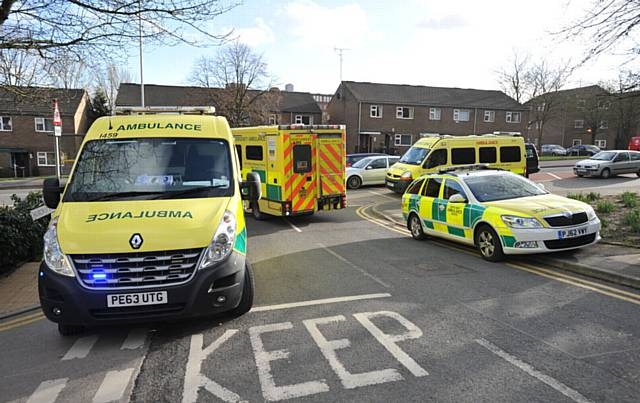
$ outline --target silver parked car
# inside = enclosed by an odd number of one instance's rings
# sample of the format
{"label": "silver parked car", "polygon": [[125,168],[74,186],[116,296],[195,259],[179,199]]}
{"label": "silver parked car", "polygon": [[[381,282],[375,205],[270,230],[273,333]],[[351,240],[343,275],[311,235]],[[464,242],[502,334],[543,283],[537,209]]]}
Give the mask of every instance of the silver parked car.
{"label": "silver parked car", "polygon": [[580,177],[585,176],[599,176],[603,178],[607,178],[613,175],[629,173],[634,173],[640,177],[640,152],[636,151],[620,150],[611,150],[609,151],[602,151],[585,160],[582,160],[576,163],[573,169],[575,174]]}
{"label": "silver parked car", "polygon": [[567,152],[565,148],[559,145],[553,144],[543,144],[541,147],[541,152],[540,154],[544,156],[550,155],[551,156],[566,156]]}
{"label": "silver parked car", "polygon": [[351,166],[346,169],[347,185],[348,189],[356,189],[363,185],[367,185],[384,184],[386,173],[389,167],[399,160],[400,156],[386,156],[375,156],[367,157],[356,162]]}

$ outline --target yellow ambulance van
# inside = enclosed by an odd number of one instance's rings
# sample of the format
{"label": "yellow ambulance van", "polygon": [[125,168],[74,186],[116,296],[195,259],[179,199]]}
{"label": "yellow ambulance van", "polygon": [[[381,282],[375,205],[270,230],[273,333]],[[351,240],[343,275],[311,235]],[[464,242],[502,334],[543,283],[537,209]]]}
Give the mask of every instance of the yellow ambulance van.
{"label": "yellow ambulance van", "polygon": [[480,164],[489,164],[490,168],[507,170],[522,175],[526,175],[526,155],[524,139],[518,134],[485,134],[481,135],[460,136],[442,135],[427,136],[420,139],[405,153],[399,161],[388,169],[385,180],[386,187],[397,193],[403,193],[411,182],[424,173],[436,172],[449,166]]}
{"label": "yellow ambulance van", "polygon": [[[259,176],[253,173],[242,182],[231,131],[225,118],[205,114],[205,108],[182,108],[182,114],[155,113],[155,108],[130,108],[130,115],[103,116],[94,122],[85,137],[67,184],[63,189],[56,177],[44,181],[44,197],[46,205],[55,210],[44,238],[44,258],[39,271],[39,294],[42,309],[47,318],[58,324],[59,332],[64,335],[80,332],[86,326],[131,322],[166,320],[227,312],[237,316],[247,312],[252,306],[254,289],[252,272],[247,260],[247,239],[242,200],[257,201],[260,196]],[[164,113],[168,108],[157,108]]]}
{"label": "yellow ambulance van", "polygon": [[346,163],[345,140],[346,136],[345,127],[341,125],[276,125],[238,128],[232,129],[243,175],[253,172],[260,176],[263,198],[249,203],[255,219],[265,219],[265,215],[284,216],[307,215],[322,210],[334,210],[346,207],[346,190],[345,179]]}

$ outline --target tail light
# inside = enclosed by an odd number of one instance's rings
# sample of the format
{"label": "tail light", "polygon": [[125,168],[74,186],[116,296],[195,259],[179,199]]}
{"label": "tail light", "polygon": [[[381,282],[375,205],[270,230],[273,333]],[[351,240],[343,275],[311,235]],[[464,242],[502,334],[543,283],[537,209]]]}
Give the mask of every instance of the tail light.
{"label": "tail light", "polygon": [[292,202],[288,201],[282,204],[282,211],[283,215],[287,216],[291,215],[291,203]]}

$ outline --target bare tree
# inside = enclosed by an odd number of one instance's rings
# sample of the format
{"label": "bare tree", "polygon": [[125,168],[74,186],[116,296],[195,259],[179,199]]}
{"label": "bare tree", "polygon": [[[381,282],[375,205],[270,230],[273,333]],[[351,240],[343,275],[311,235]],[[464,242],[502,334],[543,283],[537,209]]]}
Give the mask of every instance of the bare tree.
{"label": "bare tree", "polygon": [[51,84],[51,81],[44,70],[41,62],[38,57],[30,52],[21,51],[12,49],[0,49],[0,87],[7,87],[30,86]]}
{"label": "bare tree", "polygon": [[46,69],[49,75],[53,81],[53,85],[60,88],[68,89],[83,88],[87,86],[89,82],[88,71],[88,67],[84,62],[75,60],[74,58],[66,56],[63,51],[59,56],[51,60]]}
{"label": "bare tree", "polygon": [[640,92],[636,91],[628,91],[629,87],[633,86],[637,82],[637,78],[634,73],[627,72],[620,74],[617,82],[607,85],[606,88],[611,94],[611,106],[609,112],[609,123],[610,127],[614,127],[616,131],[615,142],[616,149],[623,149],[627,147],[631,137],[635,135],[640,123]]}
{"label": "bare tree", "polygon": [[498,76],[498,81],[501,88],[505,93],[515,99],[518,103],[522,103],[529,86],[529,79],[528,75],[530,69],[529,56],[521,56],[514,50],[513,58],[507,67],[502,69],[497,72]]}
{"label": "bare tree", "polygon": [[197,85],[216,89],[212,92],[217,110],[219,114],[226,116],[231,126],[243,126],[268,122],[268,115],[277,109],[280,96],[277,91],[270,91],[271,81],[267,68],[262,56],[253,53],[247,45],[236,41],[218,51],[216,57],[210,58],[203,57],[197,60],[190,74],[190,82]]}
{"label": "bare tree", "polygon": [[118,68],[118,65],[112,63],[108,65],[97,69],[95,69],[95,77],[96,91],[100,87],[111,111],[115,108],[115,104],[119,88],[121,83],[129,82],[133,81],[131,74],[126,68]]}

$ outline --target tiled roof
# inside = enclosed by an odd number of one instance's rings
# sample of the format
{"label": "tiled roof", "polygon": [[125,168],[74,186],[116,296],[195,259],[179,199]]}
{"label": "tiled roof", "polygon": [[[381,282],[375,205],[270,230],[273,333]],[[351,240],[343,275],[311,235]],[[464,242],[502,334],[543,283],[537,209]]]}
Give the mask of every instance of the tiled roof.
{"label": "tiled roof", "polygon": [[66,116],[73,116],[77,111],[82,99],[88,95],[84,89],[66,89],[35,87],[0,87],[0,114],[36,116],[53,116],[53,99],[58,99],[59,107],[61,115]]}
{"label": "tiled roof", "polygon": [[391,103],[399,105],[415,105],[445,107],[488,108],[507,110],[525,110],[525,107],[501,91],[421,86],[373,83],[363,82],[343,81],[343,85],[350,90],[357,99],[362,102],[381,103]]}
{"label": "tiled roof", "polygon": [[[215,106],[215,92],[221,90],[218,88],[213,88],[182,86],[150,85],[145,85],[145,106]],[[279,91],[282,102],[280,109],[281,112],[321,113],[320,109],[310,93]],[[116,104],[118,106],[135,106],[140,105],[140,84],[122,83],[119,89]]]}

